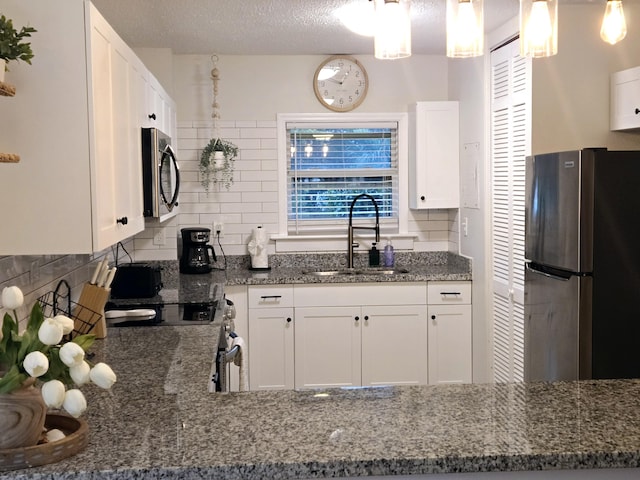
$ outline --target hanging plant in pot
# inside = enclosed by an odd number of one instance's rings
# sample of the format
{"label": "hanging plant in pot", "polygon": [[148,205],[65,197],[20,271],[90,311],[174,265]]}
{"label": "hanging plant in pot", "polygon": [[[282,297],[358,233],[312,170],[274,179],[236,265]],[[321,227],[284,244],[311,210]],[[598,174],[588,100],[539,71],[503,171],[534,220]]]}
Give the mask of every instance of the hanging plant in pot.
{"label": "hanging plant in pot", "polygon": [[214,65],[211,74],[213,89],[212,118],[213,120],[213,137],[202,151],[200,158],[200,175],[201,183],[208,194],[211,183],[220,183],[228,190],[233,183],[234,162],[238,155],[239,148],[231,142],[220,137],[218,121],[220,120],[219,105],[217,101],[218,94],[219,72],[216,65],[218,59],[216,55],[212,55],[212,60]]}
{"label": "hanging plant in pot", "polygon": [[238,147],[230,141],[219,138],[213,138],[203,150],[200,159],[200,164],[201,182],[207,193],[211,183],[220,183],[228,190],[233,183],[234,162],[238,154]]}
{"label": "hanging plant in pot", "polygon": [[22,27],[19,31],[14,28],[12,20],[2,15],[0,18],[0,81],[4,81],[4,73],[8,70],[7,63],[11,61],[17,61],[21,60],[31,65],[31,60],[34,56],[29,42],[23,40],[32,36],[30,34],[38,31],[32,27]]}

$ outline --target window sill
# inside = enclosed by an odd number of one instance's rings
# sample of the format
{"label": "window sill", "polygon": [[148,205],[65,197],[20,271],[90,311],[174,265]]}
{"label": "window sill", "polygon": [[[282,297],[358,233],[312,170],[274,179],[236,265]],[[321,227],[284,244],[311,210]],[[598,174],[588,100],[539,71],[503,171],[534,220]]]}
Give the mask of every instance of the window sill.
{"label": "window sill", "polygon": [[[271,240],[275,242],[275,249],[276,253],[308,252],[326,252],[347,251],[347,234],[342,235],[302,235],[298,236],[278,235],[271,236]],[[396,250],[413,250],[414,246],[414,242],[418,237],[413,234],[396,234],[381,237],[379,249],[383,249],[386,244],[387,238],[391,239],[392,244]],[[358,252],[363,252],[371,248],[373,237],[367,235],[360,237],[356,234],[355,239],[360,245],[355,251]]]}

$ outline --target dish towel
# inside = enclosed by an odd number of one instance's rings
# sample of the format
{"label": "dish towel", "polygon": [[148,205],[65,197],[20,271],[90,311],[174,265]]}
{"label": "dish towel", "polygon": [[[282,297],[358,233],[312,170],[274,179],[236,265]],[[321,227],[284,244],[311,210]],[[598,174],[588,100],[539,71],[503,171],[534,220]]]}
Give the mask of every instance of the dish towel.
{"label": "dish towel", "polygon": [[249,387],[247,371],[246,348],[244,340],[240,336],[236,336],[233,340],[231,348],[238,346],[239,348],[238,354],[234,357],[234,364],[239,367],[239,392],[248,391]]}

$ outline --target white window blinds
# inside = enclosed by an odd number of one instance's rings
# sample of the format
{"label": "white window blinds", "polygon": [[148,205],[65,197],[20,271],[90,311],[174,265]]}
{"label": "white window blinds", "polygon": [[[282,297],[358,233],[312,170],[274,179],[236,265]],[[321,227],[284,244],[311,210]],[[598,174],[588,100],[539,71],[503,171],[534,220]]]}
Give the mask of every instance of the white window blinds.
{"label": "white window blinds", "polygon": [[[352,200],[357,194],[366,193],[374,197],[378,205],[381,228],[384,233],[398,233],[398,126],[396,122],[375,122],[339,123],[329,122],[316,124],[310,123],[287,123],[287,150],[289,154],[287,170],[288,229],[289,235],[344,233]],[[361,200],[354,206],[353,219],[367,219],[375,217],[375,208],[371,202]]]}

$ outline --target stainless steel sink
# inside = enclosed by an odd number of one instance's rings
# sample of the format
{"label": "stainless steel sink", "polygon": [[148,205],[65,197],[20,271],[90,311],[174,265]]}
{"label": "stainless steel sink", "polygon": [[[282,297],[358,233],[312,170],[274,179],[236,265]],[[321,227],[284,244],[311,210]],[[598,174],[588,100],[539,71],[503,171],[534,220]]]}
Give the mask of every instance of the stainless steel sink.
{"label": "stainless steel sink", "polygon": [[350,275],[391,275],[408,273],[408,270],[403,268],[379,268],[371,267],[373,268],[351,269],[329,270],[304,270],[302,274],[325,277],[327,276]]}

